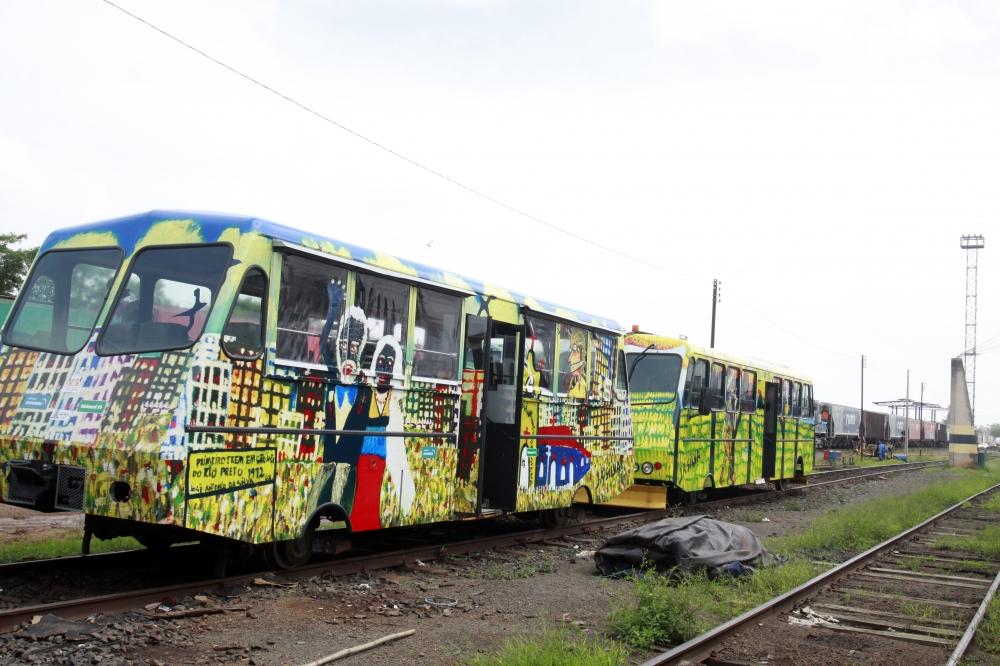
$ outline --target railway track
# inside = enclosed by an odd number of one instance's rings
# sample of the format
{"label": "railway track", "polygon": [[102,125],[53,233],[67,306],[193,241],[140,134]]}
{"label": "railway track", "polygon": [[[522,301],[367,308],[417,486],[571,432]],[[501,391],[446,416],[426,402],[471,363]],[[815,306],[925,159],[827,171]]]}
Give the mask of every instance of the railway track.
{"label": "railway track", "polygon": [[[315,562],[288,572],[274,572],[279,575],[296,576],[326,573],[334,576],[383,569],[456,555],[542,542],[563,537],[606,529],[628,523],[650,522],[674,514],[676,508],[615,515],[553,528],[537,528],[379,552],[377,548],[369,547],[366,552]],[[156,601],[247,585],[267,570],[259,568],[225,578],[204,578],[147,588],[74,598],[47,603],[0,609],[0,633],[12,630],[35,616],[50,613],[66,618],[79,618],[94,614],[133,610]],[[110,568],[116,571],[121,567],[141,565],[152,561],[146,551],[122,551],[109,553],[0,564],[0,581],[25,574],[53,569],[61,571],[91,568]],[[802,486],[795,486],[786,491],[752,490],[746,494],[701,503],[685,508],[686,512],[703,512],[717,506],[729,506],[779,498],[785,494],[925,467],[936,463],[909,463],[871,472],[871,468],[850,468],[838,471],[837,478]],[[169,551],[170,558],[197,552],[197,546],[176,546]]]}
{"label": "railway track", "polygon": [[[746,663],[745,649],[731,644],[741,635],[773,635],[780,630],[788,641],[798,641],[811,652],[823,654],[824,663],[857,663],[862,652],[864,663],[958,664],[971,643],[977,627],[1000,584],[1000,561],[962,547],[989,525],[996,524],[997,515],[983,515],[982,500],[1000,490],[999,483],[952,506],[912,528],[860,554],[788,592],[685,643],[646,661],[642,666],[666,666],[703,663],[724,664]],[[852,636],[850,651],[835,636]],[[920,646],[912,658],[904,646]],[[771,647],[760,641],[765,652]]]}

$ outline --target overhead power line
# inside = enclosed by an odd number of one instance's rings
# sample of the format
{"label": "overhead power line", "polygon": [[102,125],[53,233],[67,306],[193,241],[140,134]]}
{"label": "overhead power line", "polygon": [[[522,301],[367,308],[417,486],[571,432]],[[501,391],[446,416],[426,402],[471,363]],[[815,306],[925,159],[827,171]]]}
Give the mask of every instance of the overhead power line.
{"label": "overhead power line", "polygon": [[436,177],[524,218],[589,245],[629,260],[637,262],[654,269],[700,281],[710,281],[706,278],[672,269],[603,244],[588,237],[529,213],[416,160],[347,126],[244,72],[222,61],[197,47],[109,0],[101,0],[106,4],[221,67],[312,115],[361,140]]}
{"label": "overhead power line", "polygon": [[[225,62],[115,3],[111,0],[100,0],[105,4],[224,69],[274,95],[325,122],[433,176],[443,180],[473,195],[496,205],[523,218],[541,225],[596,248],[665,273],[681,276],[699,282],[711,282],[709,278],[673,269],[605,245],[588,237],[534,215],[450,176],[365,135]],[[817,344],[782,325],[751,307],[750,312],[772,326],[806,344],[824,352],[849,356],[853,355],[845,352],[833,350]]]}

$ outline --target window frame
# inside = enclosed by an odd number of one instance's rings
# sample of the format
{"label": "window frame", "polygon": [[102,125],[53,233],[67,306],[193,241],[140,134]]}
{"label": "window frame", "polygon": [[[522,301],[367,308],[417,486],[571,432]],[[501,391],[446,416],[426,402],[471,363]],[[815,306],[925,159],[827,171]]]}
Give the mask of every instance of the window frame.
{"label": "window frame", "polygon": [[[458,298],[458,345],[456,349],[455,368],[455,377],[451,379],[443,379],[417,374],[414,360],[407,363],[411,378],[418,381],[450,385],[460,385],[462,376],[465,338],[465,323],[464,296],[442,289],[437,289],[430,285],[421,285],[409,284],[410,290],[410,308],[413,312],[412,321],[412,336],[408,335],[407,341],[412,337],[412,347],[414,358],[417,350],[416,345],[416,310],[419,298],[419,289],[424,288],[442,295]],[[406,354],[406,346],[404,346],[404,357]]]}
{"label": "window frame", "polygon": [[161,244],[145,246],[134,251],[127,268],[120,281],[113,303],[107,313],[106,318],[110,318],[116,310],[125,292],[124,287],[132,274],[136,263],[145,252],[153,250],[182,249],[213,247],[227,247],[230,251],[229,265],[221,272],[219,281],[214,290],[213,300],[205,317],[205,324],[197,338],[182,346],[171,347],[159,349],[134,350],[109,354],[102,351],[102,343],[107,330],[108,321],[104,322],[94,347],[95,354],[100,357],[108,357],[135,354],[156,353],[189,349],[201,340],[209,323],[210,318],[214,311],[219,292],[225,283],[229,270],[234,266],[235,248],[232,243],[225,241],[208,243]]}
{"label": "window frame", "polygon": [[792,381],[792,402],[791,415],[796,418],[802,418],[802,382],[798,381]]}
{"label": "window frame", "polygon": [[[21,349],[68,356],[74,356],[86,348],[95,330],[101,322],[101,315],[105,313],[110,295],[121,272],[122,266],[125,262],[125,251],[120,245],[112,246],[55,248],[37,254],[27,275],[7,316],[0,339],[4,345]],[[75,351],[55,351],[32,345],[11,344],[8,340],[8,331],[15,321],[28,297],[28,290],[24,288],[31,282],[43,258],[53,253],[58,253],[103,250],[113,250],[118,250],[120,257],[114,276],[105,294],[101,308],[98,313],[83,344]],[[100,332],[103,334],[103,325]]]}
{"label": "window frame", "polygon": [[[401,330],[403,341],[396,340],[403,354],[404,369],[403,374],[405,384],[406,377],[412,370],[413,337],[415,333],[415,318],[416,302],[414,285],[404,280],[392,276],[369,271],[355,270],[353,279],[349,279],[350,298],[345,302],[345,313],[357,304],[357,295],[360,280],[366,275],[377,280],[384,280],[406,289],[406,304],[405,313],[402,319],[403,326]],[[360,365],[361,371],[367,374],[367,370],[374,364],[374,354],[378,345],[378,340],[369,336],[365,348],[361,350]],[[364,364],[369,344],[373,355],[367,366]],[[395,336],[383,330],[382,338],[388,335]],[[365,311],[366,321],[370,315]],[[348,275],[352,272],[348,268]]]}
{"label": "window frame", "polygon": [[741,411],[742,387],[742,371],[741,367],[733,365],[727,365],[725,368],[723,385],[724,407],[725,411],[730,412],[728,389],[730,373],[735,372],[736,377],[735,400],[735,409],[732,410],[733,413]]}
{"label": "window frame", "polygon": [[[709,410],[725,410],[725,391],[726,365],[721,362],[712,360],[710,364],[707,379],[707,389],[709,392]],[[717,392],[713,393],[712,382],[714,367],[721,367],[720,382]]]}
{"label": "window frame", "polygon": [[[220,334],[220,347],[225,355],[233,360],[244,361],[252,361],[262,358],[267,347],[268,311],[268,304],[270,293],[270,277],[267,271],[258,264],[250,264],[246,268],[234,295]],[[258,270],[264,276],[265,286],[261,302],[260,327],[260,350],[255,356],[244,356],[231,354],[226,348],[224,338],[226,331],[236,307],[238,299],[250,274],[253,270]]]}
{"label": "window frame", "polygon": [[584,366],[584,384],[586,389],[584,398],[571,398],[575,400],[590,400],[590,386],[592,378],[591,371],[591,356],[593,331],[587,327],[576,323],[556,320],[553,365],[553,395],[562,398],[570,398],[569,391],[561,391],[560,387],[562,367],[561,357],[562,353],[562,331],[564,327],[574,328],[585,333]]}
{"label": "window frame", "polygon": [[[709,359],[691,356],[689,361],[692,368],[694,367],[691,374],[692,380],[690,388],[686,383],[685,399],[684,402],[686,408],[700,409],[700,403],[702,399],[702,395],[708,390],[708,382],[710,371],[710,364]],[[694,386],[694,380],[697,374],[697,364],[704,364],[705,371],[704,378],[699,388]],[[694,399],[695,388],[698,388],[698,398],[696,402]],[[690,393],[686,389],[691,388]]]}
{"label": "window frame", "polygon": [[812,418],[815,414],[815,409],[813,401],[812,390],[813,390],[812,385],[804,381],[802,384],[803,389],[802,398],[803,402],[802,409],[802,418]]}
{"label": "window frame", "polygon": [[[286,256],[294,256],[337,267],[345,271],[344,286],[344,304],[345,312],[349,310],[354,301],[354,293],[357,269],[354,265],[349,265],[334,261],[321,254],[289,251],[275,251],[274,255],[280,258],[280,265],[275,266],[272,262],[272,274],[277,268],[278,280],[271,282],[277,293],[275,313],[272,327],[268,318],[268,329],[273,330],[275,347],[275,352],[271,357],[274,365],[289,368],[295,368],[305,370],[313,370],[330,373],[330,367],[324,364],[285,358],[278,353],[278,344],[280,316],[280,309],[282,304],[281,293],[282,280]],[[339,375],[334,379],[339,382]],[[269,288],[269,297],[271,292]]]}
{"label": "window frame", "polygon": [[[345,270],[345,312],[356,304],[355,297],[358,275],[365,274],[391,280],[409,287],[406,344],[402,346],[405,364],[404,385],[408,386],[411,379],[443,385],[458,386],[462,385],[461,372],[461,361],[464,351],[466,299],[478,293],[468,289],[440,283],[422,277],[398,273],[365,263],[296,244],[275,240],[272,246],[272,256],[278,263],[272,262],[272,272],[280,275],[287,257],[295,256]],[[415,290],[419,287],[426,287],[447,295],[457,296],[461,302],[460,318],[458,375],[456,379],[449,380],[416,376],[412,375],[413,337],[415,325],[416,301]],[[285,376],[276,368],[293,368],[299,370],[330,373],[330,367],[324,364],[283,358],[276,353],[270,356],[265,371],[268,376],[275,377]],[[281,279],[271,281],[272,294],[276,294],[274,317],[268,317],[268,335],[273,329],[275,346],[277,341],[277,327],[281,305]],[[335,371],[329,376],[312,378],[331,383],[341,383]]]}
{"label": "window frame", "polygon": [[[744,368],[741,373],[740,396],[740,411],[747,413],[754,413],[757,408],[757,384],[758,374],[756,369]],[[752,376],[752,399],[745,398],[743,389],[746,384],[746,377]]]}
{"label": "window frame", "polygon": [[523,322],[521,326],[521,334],[522,344],[520,366],[521,383],[520,391],[526,394],[524,383],[525,379],[524,374],[528,350],[529,328],[529,318],[544,321],[552,325],[552,345],[551,349],[552,363],[549,372],[550,376],[549,387],[545,388],[540,385],[533,388],[531,395],[535,397],[553,397],[559,395],[565,396],[567,394],[557,394],[558,368],[558,327],[562,320],[531,310],[523,309]]}

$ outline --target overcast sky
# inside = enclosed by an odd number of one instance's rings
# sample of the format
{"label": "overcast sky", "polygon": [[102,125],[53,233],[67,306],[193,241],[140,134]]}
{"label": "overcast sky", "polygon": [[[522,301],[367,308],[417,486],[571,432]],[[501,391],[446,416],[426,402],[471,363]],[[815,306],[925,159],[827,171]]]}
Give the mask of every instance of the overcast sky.
{"label": "overcast sky", "polygon": [[117,0],[122,7],[361,134],[542,220],[660,268],[590,245],[499,207],[388,154],[213,64],[99,0],[3,0],[0,4],[0,230],[26,231],[36,244],[52,229],[157,208],[213,210],[258,216],[484,279],[549,300],[708,345],[712,278],[723,280],[716,347],[788,365],[813,377],[819,399],[858,405],[860,354],[868,354],[865,403],[905,396],[906,369],[911,369],[911,397],[949,404],[949,358],[964,348],[965,266],[959,235],[983,232],[988,246],[980,255],[977,422],[1000,421],[1000,285],[994,256],[1000,256],[1000,131],[1000,2],[864,1],[509,2],[502,0],[296,1]]}

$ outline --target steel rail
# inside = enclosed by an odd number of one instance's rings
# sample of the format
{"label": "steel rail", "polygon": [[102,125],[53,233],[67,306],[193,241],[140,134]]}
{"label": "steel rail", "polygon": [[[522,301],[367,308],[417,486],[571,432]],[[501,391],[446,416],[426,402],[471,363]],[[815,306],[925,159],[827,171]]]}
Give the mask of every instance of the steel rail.
{"label": "steel rail", "polygon": [[[309,564],[289,571],[273,572],[285,576],[331,572],[334,576],[390,568],[407,564],[416,560],[433,560],[448,556],[538,542],[587,532],[630,521],[646,523],[672,515],[673,507],[596,519],[577,524],[547,529],[535,529],[441,544],[435,544],[374,555],[369,554]],[[263,571],[229,577],[203,580],[144,589],[0,610],[0,633],[8,632],[36,615],[54,613],[69,618],[85,617],[98,612],[128,611],[167,597],[176,597],[251,583]],[[122,551],[118,553],[58,558],[12,563],[8,566],[39,567],[89,560],[113,555],[120,556],[144,551]],[[715,500],[694,505],[687,509],[698,509],[781,495],[785,492],[770,490],[738,497]],[[875,476],[870,474],[859,477],[848,477],[812,486],[797,486],[792,491]]]}
{"label": "steel rail", "polygon": [[[147,548],[138,548],[131,550],[125,550],[83,555],[74,555],[0,563],[0,578],[50,566],[77,566],[89,563],[97,565],[112,563],[117,559],[128,560],[152,555]],[[756,500],[764,496],[776,497],[786,492],[793,492],[828,485],[829,481],[815,484],[797,485],[785,491],[777,491],[772,488],[759,491],[752,491],[744,495],[707,501],[684,507],[688,509],[707,508]],[[884,473],[907,471],[923,467],[943,464],[944,460],[916,463],[900,463],[889,468],[878,468]],[[199,549],[198,544],[176,544],[170,548],[170,554],[177,554],[179,549]],[[849,476],[835,480],[835,482],[844,482],[878,475],[874,473],[858,476]],[[679,508],[675,505],[664,510],[653,509],[666,515],[671,509]],[[862,470],[870,468],[854,467],[835,472]],[[809,478],[824,474],[830,474],[831,470],[810,474]],[[649,515],[648,511],[641,515]]]}
{"label": "steel rail", "polygon": [[[288,571],[275,571],[278,575],[290,577],[328,573],[338,576],[401,566],[419,560],[435,560],[448,556],[527,544],[584,533],[623,522],[655,520],[667,514],[666,509],[620,515],[550,529],[539,528],[448,543],[422,546],[380,554],[366,554],[310,564]],[[68,618],[78,618],[100,613],[133,610],[149,603],[169,597],[177,597],[248,584],[265,572],[258,571],[230,577],[202,580],[144,589],[0,610],[0,633],[8,632],[37,615],[52,613]]]}
{"label": "steel rail", "polygon": [[[791,490],[803,490],[809,488],[815,488],[850,480],[856,480],[880,476],[888,474],[925,468],[944,465],[946,461],[930,461],[922,463],[912,463],[912,465],[920,465],[912,467],[908,466],[904,468],[895,466],[892,468],[882,468],[871,473],[849,476],[838,479],[833,479],[813,484],[807,484],[795,487]],[[860,469],[872,469],[870,468],[857,468]]]}
{"label": "steel rail", "polygon": [[675,666],[697,664],[710,657],[714,650],[734,634],[767,617],[789,610],[846,575],[860,568],[899,543],[913,536],[972,500],[1000,488],[1000,484],[996,484],[958,502],[922,522],[838,565],[791,590],[732,619],[666,652],[654,656],[641,664],[641,666]]}
{"label": "steel rail", "polygon": [[957,666],[964,656],[966,651],[971,644],[975,636],[976,632],[990,605],[1000,585],[1000,573],[999,571],[992,583],[992,584],[958,644],[946,663],[946,666]]}
{"label": "steel rail", "polygon": [[[83,555],[72,555],[49,558],[29,560],[22,560],[0,563],[0,578],[7,578],[34,570],[53,567],[109,566],[118,563],[128,564],[133,560],[152,559],[164,555],[143,547],[139,547],[131,550],[120,550]],[[199,548],[198,544],[176,544],[167,551],[171,557],[175,557],[193,552]]]}

